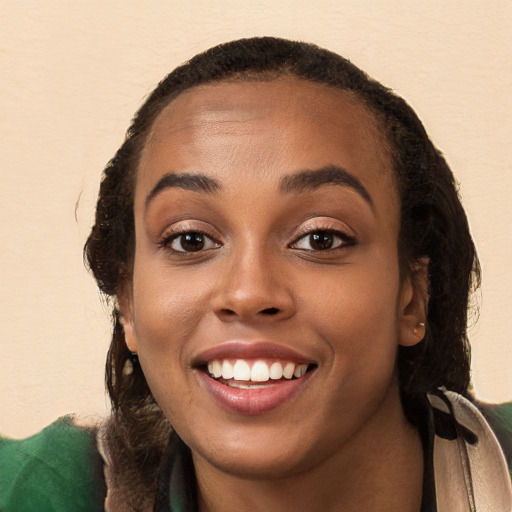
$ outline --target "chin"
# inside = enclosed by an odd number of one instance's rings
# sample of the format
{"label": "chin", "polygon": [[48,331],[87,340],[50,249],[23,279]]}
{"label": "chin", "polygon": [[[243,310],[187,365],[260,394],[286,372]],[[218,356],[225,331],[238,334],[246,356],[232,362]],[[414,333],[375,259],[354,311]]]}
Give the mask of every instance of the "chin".
{"label": "chin", "polygon": [[288,422],[284,427],[280,428],[275,425],[271,429],[268,424],[258,427],[246,425],[224,429],[220,432],[208,432],[206,428],[201,438],[191,439],[182,439],[188,444],[192,451],[195,463],[204,462],[222,472],[239,478],[256,479],[277,479],[289,477],[307,470],[317,464],[319,459],[328,458],[329,454],[321,440],[315,438],[310,429],[293,429]]}
{"label": "chin", "polygon": [[278,453],[274,452],[270,449],[263,451],[260,449],[250,449],[246,448],[239,453],[225,454],[222,456],[216,456],[219,454],[204,454],[205,461],[224,473],[243,479],[263,480],[268,479],[274,480],[289,477],[302,472],[307,469],[311,462],[308,458],[300,457],[295,449],[294,453]]}

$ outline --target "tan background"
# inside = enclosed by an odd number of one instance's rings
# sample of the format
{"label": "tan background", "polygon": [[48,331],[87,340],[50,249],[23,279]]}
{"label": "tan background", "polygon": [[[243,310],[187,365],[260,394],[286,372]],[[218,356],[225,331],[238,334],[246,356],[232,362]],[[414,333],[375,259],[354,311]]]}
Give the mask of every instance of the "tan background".
{"label": "tan background", "polygon": [[0,220],[1,237],[0,266],[0,431],[15,436],[28,435],[64,413],[93,414],[107,410],[103,390],[103,363],[109,337],[109,323],[93,283],[81,264],[81,249],[91,223],[100,172],[120,144],[131,117],[142,99],[172,67],[211,45],[246,35],[276,35],[312,41],[342,54],[405,97],[415,107],[437,145],[443,150],[462,185],[462,193],[482,260],[484,273],[480,323],[472,328],[474,381],[480,397],[497,401],[512,399],[512,268],[512,209],[510,205],[512,188],[512,0],[449,0],[371,1],[367,0],[157,1],[37,1],[4,0],[0,2]]}

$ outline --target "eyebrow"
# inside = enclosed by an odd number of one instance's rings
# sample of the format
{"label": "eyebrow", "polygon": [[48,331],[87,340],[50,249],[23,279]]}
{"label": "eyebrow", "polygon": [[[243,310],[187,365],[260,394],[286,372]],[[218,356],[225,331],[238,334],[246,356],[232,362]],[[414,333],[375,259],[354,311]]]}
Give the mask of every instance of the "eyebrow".
{"label": "eyebrow", "polygon": [[146,209],[150,202],[162,191],[169,188],[179,188],[181,189],[212,194],[221,188],[219,183],[215,180],[203,174],[191,173],[168,173],[163,176],[155,185],[146,197],[145,203]]}
{"label": "eyebrow", "polygon": [[291,175],[286,176],[282,178],[280,187],[282,192],[286,193],[299,192],[297,193],[312,191],[324,186],[334,185],[350,187],[356,191],[373,209],[374,205],[370,195],[366,189],[357,178],[341,167],[336,165],[328,165],[317,169],[309,170],[303,170]]}
{"label": "eyebrow", "polygon": [[[281,193],[301,193],[315,190],[323,186],[335,185],[349,187],[353,189],[374,208],[374,204],[368,192],[358,179],[340,166],[334,165],[329,165],[316,169],[308,169],[283,177],[280,184]],[[146,197],[145,204],[146,209],[150,202],[162,191],[169,188],[179,188],[187,190],[212,194],[221,189],[221,185],[216,180],[203,174],[195,173],[167,173],[155,185]]]}

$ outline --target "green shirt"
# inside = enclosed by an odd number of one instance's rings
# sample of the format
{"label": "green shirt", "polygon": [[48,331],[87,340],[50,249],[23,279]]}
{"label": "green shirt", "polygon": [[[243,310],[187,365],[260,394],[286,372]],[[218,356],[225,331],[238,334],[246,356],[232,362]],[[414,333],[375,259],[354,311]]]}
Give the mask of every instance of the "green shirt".
{"label": "green shirt", "polygon": [[68,416],[60,419],[33,436],[23,440],[17,440],[0,437],[0,512],[91,512],[102,511],[106,492],[103,474],[102,460],[96,448],[96,437],[94,431],[78,427],[73,423],[72,417]]}

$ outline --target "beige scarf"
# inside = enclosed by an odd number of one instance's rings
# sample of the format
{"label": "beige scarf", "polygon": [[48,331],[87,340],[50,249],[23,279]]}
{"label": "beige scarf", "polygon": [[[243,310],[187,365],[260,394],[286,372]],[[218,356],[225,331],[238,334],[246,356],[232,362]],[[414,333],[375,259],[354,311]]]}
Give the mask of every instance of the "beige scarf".
{"label": "beige scarf", "polygon": [[436,436],[434,442],[434,471],[438,512],[512,512],[512,491],[510,477],[505,458],[495,435],[478,409],[469,401],[456,393],[445,391],[446,403],[441,397],[434,395],[427,395],[433,407],[452,415],[459,427],[464,427],[476,435],[477,441],[473,444],[465,440],[459,431],[457,439],[449,440]]}

